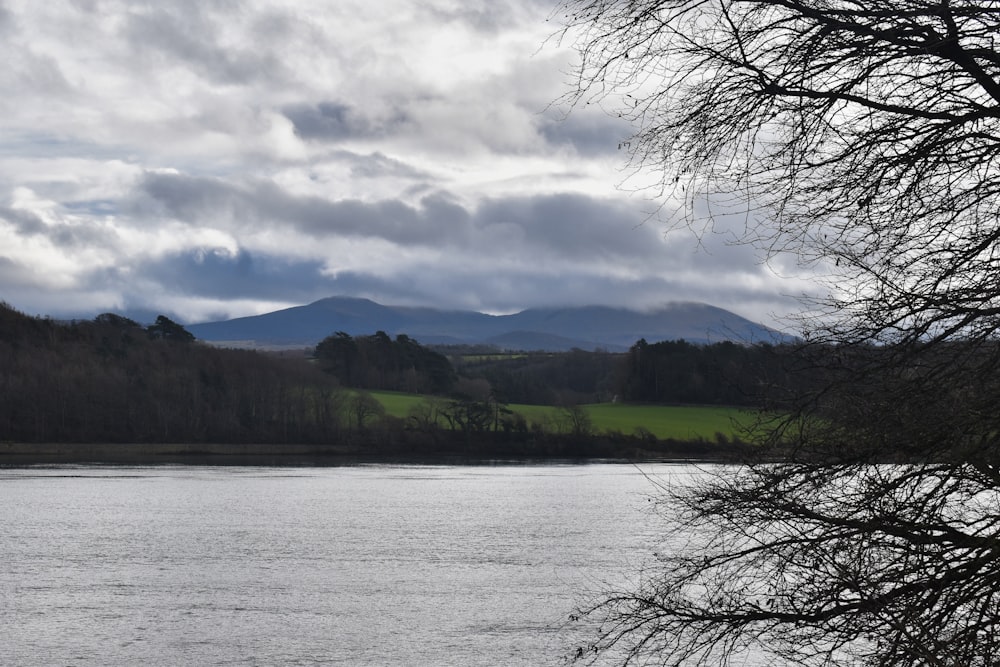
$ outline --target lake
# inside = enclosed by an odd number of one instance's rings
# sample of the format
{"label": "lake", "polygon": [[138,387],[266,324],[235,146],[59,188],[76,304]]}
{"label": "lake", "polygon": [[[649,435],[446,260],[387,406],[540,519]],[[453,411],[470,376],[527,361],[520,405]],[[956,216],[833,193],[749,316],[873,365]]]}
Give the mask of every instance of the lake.
{"label": "lake", "polygon": [[558,665],[579,645],[583,628],[566,623],[575,606],[638,570],[657,548],[660,525],[648,500],[657,490],[648,476],[678,480],[696,470],[690,466],[664,464],[537,464],[484,466],[213,467],[205,466],[61,466],[0,469],[0,503],[3,509],[0,548],[0,662],[19,665],[195,664],[202,665]]}

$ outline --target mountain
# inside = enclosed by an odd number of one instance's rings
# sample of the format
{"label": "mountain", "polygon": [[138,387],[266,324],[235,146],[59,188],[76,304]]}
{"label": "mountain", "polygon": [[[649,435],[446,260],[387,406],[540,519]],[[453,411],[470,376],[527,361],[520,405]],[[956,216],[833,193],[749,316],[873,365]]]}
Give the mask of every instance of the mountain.
{"label": "mountain", "polygon": [[530,309],[515,314],[498,316],[469,311],[440,310],[423,307],[385,306],[366,299],[338,296],[320,300],[310,304],[250,317],[188,325],[187,330],[203,341],[251,347],[311,346],[335,332],[342,331],[352,335],[368,335],[380,330],[392,336],[405,334],[424,344],[492,344],[505,349],[564,351],[573,348],[588,350],[599,348],[615,351],[624,351],[642,337],[649,342],[681,339],[698,343],[732,341],[740,343],[781,342],[789,337],[723,309],[701,303],[681,302],[671,303],[653,311],[640,311],[602,306]]}

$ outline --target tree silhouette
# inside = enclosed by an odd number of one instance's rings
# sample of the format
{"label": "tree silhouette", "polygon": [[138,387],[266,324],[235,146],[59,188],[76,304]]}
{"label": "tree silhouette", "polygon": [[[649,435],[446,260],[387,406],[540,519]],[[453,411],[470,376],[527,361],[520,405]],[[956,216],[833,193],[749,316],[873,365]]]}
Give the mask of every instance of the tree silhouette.
{"label": "tree silhouette", "polygon": [[[193,342],[196,338],[182,326],[163,315],[159,315],[153,324],[148,326],[146,330],[150,338],[163,340],[167,340],[181,342]],[[114,326],[121,326],[121,322],[114,322]]]}
{"label": "tree silhouette", "polygon": [[786,417],[768,422],[760,460],[704,478],[697,486],[669,493],[679,532],[699,535],[697,547],[666,555],[636,589],[612,595],[589,611],[606,615],[594,648],[598,657],[619,648],[621,662],[719,665],[755,644],[788,664],[993,665],[1000,633],[1000,480],[998,392],[1000,307],[1000,50],[1000,5],[994,2],[890,1],[575,0],[564,3],[565,39],[575,41],[581,60],[570,102],[612,105],[637,128],[627,147],[637,170],[657,174],[666,219],[704,231],[734,229],[772,261],[792,255],[823,276],[830,295],[814,302],[799,322],[816,357],[811,373],[825,379],[816,390],[774,395],[771,407]]}

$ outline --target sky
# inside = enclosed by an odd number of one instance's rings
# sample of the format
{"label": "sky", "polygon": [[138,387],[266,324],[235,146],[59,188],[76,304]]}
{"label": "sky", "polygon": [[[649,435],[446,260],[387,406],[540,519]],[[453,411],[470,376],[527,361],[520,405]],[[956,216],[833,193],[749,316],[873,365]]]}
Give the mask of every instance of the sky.
{"label": "sky", "polygon": [[677,300],[709,303],[778,327],[809,283],[793,270],[762,263],[752,248],[731,244],[726,232],[698,236],[683,230],[668,232],[663,204],[635,185],[622,144],[632,131],[607,103],[568,109],[558,101],[569,91],[574,53],[569,43],[551,38],[560,28],[554,0],[325,0],[0,0],[0,231],[0,300],[32,316],[87,317],[110,311],[142,317],[160,312],[187,324],[264,313],[338,295],[365,297],[387,305],[413,305],[504,314],[541,306],[613,305],[649,310]]}

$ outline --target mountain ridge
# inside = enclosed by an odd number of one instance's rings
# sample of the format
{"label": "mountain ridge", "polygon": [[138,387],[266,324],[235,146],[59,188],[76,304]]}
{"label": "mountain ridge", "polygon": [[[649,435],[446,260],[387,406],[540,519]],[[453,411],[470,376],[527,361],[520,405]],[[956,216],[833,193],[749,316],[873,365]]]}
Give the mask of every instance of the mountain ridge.
{"label": "mountain ridge", "polygon": [[246,347],[311,346],[339,330],[352,335],[367,335],[381,330],[392,336],[404,334],[424,344],[492,344],[505,349],[564,351],[572,349],[624,351],[637,341],[686,340],[695,344],[729,341],[743,344],[788,341],[792,337],[721,308],[698,302],[670,302],[655,310],[644,311],[608,306],[589,306],[528,309],[508,315],[492,315],[473,311],[447,310],[425,307],[383,305],[366,298],[333,296],[307,304],[258,315],[213,322],[190,324],[185,328],[202,341]]}

